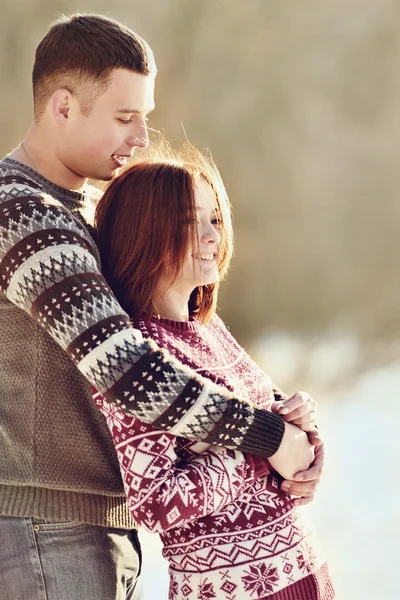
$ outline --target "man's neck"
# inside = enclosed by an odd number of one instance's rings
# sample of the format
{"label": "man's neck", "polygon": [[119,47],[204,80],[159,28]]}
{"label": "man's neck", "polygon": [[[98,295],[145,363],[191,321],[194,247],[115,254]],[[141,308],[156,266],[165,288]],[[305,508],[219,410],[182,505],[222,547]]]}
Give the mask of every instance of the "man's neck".
{"label": "man's neck", "polygon": [[46,136],[38,133],[38,127],[34,122],[22,142],[16,147],[10,155],[10,157],[15,159],[31,168],[47,179],[52,183],[68,190],[80,191],[87,182],[87,179],[69,170],[59,159],[55,153],[51,148],[51,142],[46,141]]}

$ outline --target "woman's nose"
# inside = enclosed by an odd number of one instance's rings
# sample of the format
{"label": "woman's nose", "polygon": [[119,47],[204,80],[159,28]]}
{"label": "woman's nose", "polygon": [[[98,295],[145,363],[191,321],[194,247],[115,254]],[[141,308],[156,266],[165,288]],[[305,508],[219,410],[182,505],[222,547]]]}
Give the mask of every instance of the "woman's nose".
{"label": "woman's nose", "polygon": [[203,231],[202,238],[203,243],[214,244],[218,244],[221,240],[221,234],[219,230],[211,223],[209,223],[204,229]]}

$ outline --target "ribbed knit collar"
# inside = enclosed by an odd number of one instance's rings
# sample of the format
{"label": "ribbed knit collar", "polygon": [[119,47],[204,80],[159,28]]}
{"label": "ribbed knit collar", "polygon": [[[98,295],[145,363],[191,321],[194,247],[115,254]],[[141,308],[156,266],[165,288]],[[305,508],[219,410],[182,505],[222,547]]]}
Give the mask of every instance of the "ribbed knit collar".
{"label": "ribbed knit collar", "polygon": [[148,317],[142,316],[141,319],[145,321],[149,321],[156,324],[160,324],[175,330],[184,331],[197,331],[204,326],[204,325],[193,318],[187,321],[178,321],[165,318],[161,317],[154,316],[150,318]]}
{"label": "ribbed knit collar", "polygon": [[83,205],[90,190],[94,189],[93,187],[85,185],[81,192],[66,189],[53,183],[39,173],[23,163],[7,155],[1,162],[4,162],[12,167],[16,167],[20,171],[28,176],[36,182],[39,183],[43,190],[61,201],[64,201],[70,205],[74,204],[77,208]]}

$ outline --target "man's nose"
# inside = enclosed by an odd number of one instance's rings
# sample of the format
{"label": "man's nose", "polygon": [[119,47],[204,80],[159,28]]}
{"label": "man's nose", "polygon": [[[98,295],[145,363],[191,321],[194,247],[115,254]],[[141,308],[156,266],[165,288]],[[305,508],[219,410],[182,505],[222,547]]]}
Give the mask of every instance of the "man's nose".
{"label": "man's nose", "polygon": [[126,141],[131,148],[135,147],[146,148],[149,142],[148,131],[147,126],[145,120],[142,124],[136,125],[135,130],[131,132]]}

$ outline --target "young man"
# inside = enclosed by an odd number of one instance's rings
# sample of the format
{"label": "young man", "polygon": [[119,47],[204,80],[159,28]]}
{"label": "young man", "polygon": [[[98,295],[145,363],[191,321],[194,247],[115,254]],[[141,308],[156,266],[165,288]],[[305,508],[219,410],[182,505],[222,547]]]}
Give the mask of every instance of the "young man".
{"label": "young man", "polygon": [[[99,193],[87,185],[87,179],[110,180],[133,154],[134,148],[148,145],[146,119],[154,106],[155,60],[145,41],[113,20],[93,15],[76,15],[58,20],[38,46],[33,70],[34,120],[28,134],[11,155],[0,162],[0,363],[1,367],[0,402],[0,575],[7,598],[37,598],[41,592],[50,600],[138,598],[139,550],[134,523],[127,508],[113,445],[105,423],[91,400],[91,382],[108,400],[147,423],[178,435],[268,456],[286,453],[290,439],[281,416],[250,406],[183,367],[135,330],[102,278],[98,253],[93,238],[89,213]],[[318,460],[307,476],[308,482],[291,485],[291,492],[309,499],[313,494],[323,460]]]}

